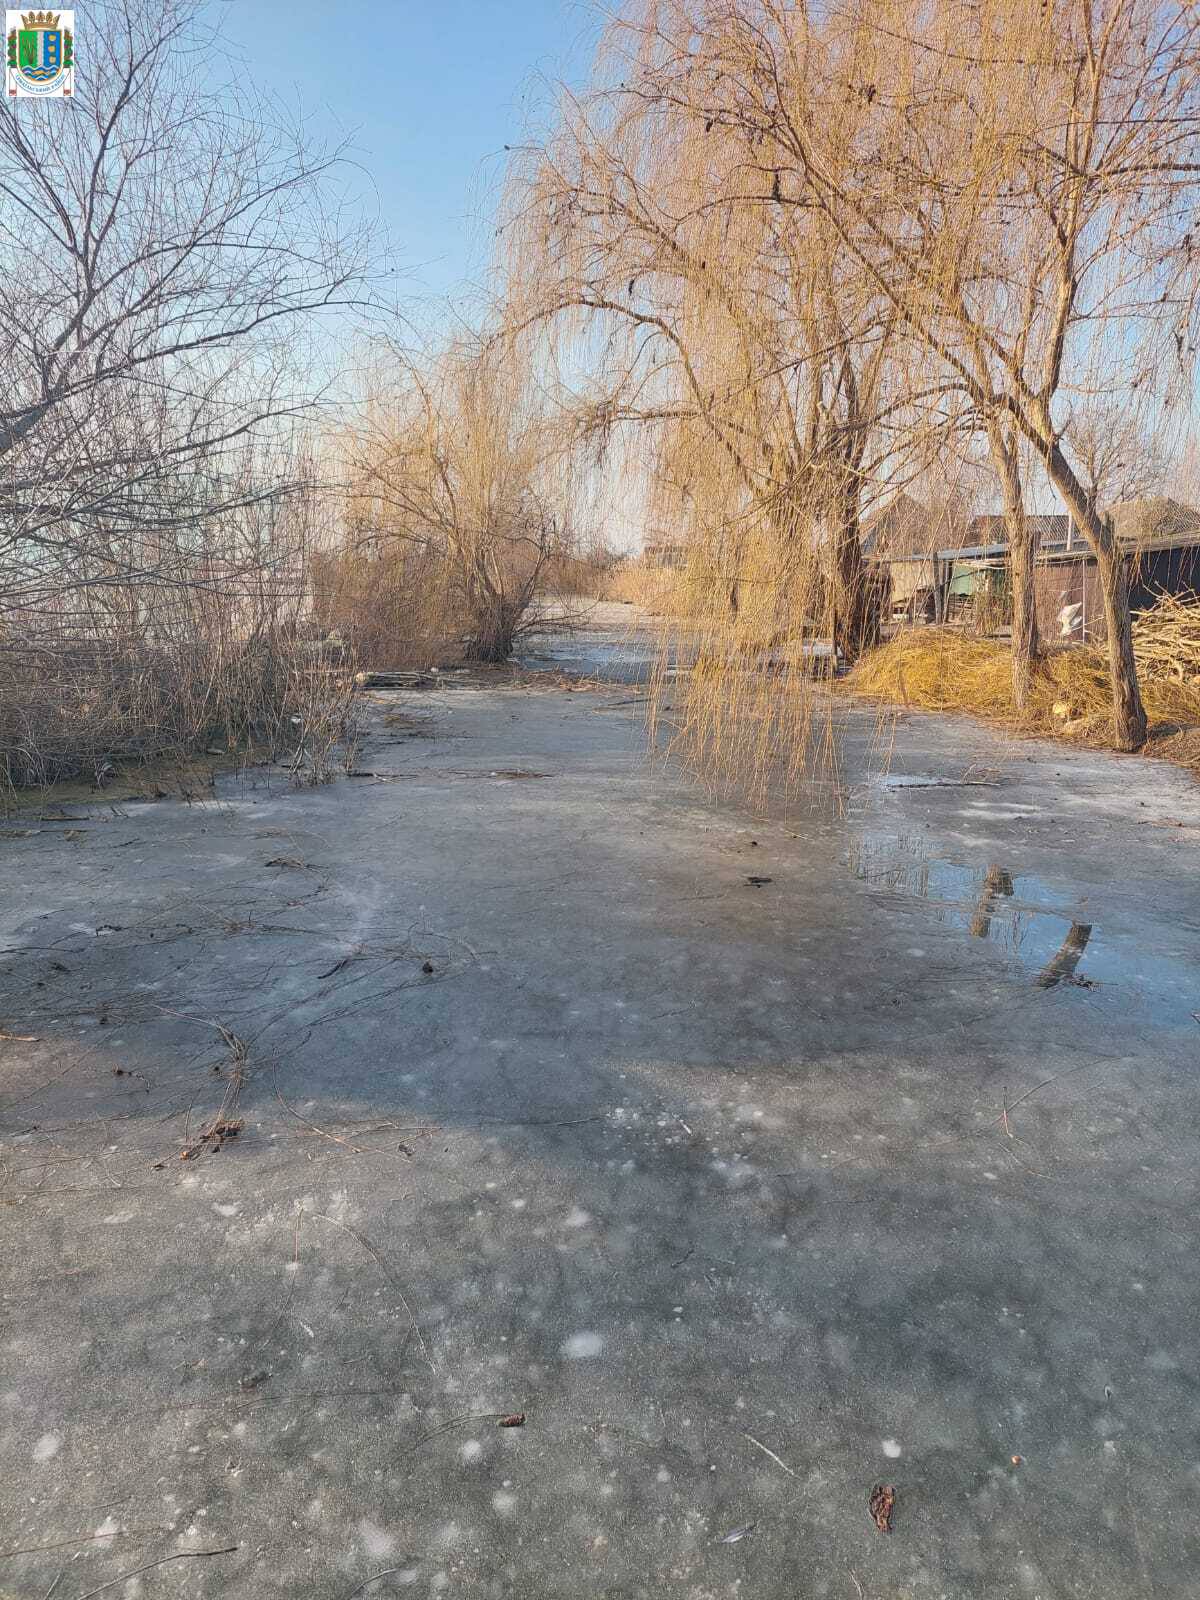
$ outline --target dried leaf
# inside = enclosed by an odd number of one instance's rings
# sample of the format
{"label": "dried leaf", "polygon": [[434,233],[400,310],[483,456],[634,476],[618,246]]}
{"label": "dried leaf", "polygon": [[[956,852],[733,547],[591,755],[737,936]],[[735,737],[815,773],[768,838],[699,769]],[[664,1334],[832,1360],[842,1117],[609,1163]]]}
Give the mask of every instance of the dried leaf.
{"label": "dried leaf", "polygon": [[890,1485],[875,1484],[870,1494],[868,1504],[873,1519],[878,1530],[884,1533],[890,1533],[896,1497],[894,1487]]}

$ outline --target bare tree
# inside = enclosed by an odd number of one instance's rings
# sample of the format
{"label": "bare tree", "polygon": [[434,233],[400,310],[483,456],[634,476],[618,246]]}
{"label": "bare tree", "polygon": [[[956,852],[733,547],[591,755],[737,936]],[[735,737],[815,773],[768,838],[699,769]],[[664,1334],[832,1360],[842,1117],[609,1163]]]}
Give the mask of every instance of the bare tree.
{"label": "bare tree", "polygon": [[409,351],[395,350],[379,365],[362,425],[345,438],[352,543],[368,557],[399,547],[420,556],[419,599],[430,623],[436,613],[443,633],[463,633],[468,659],[497,663],[509,657],[519,636],[546,621],[535,603],[548,562],[569,549],[571,421],[532,384],[518,349],[505,339],[463,336],[447,343]]}
{"label": "bare tree", "polygon": [[1120,503],[1162,493],[1168,476],[1168,464],[1162,445],[1148,432],[1138,411],[1111,401],[1101,401],[1078,409],[1067,424],[1066,437],[1079,478],[1092,502],[1109,510]]}
{"label": "bare tree", "polygon": [[[234,87],[211,81],[211,44],[199,0],[168,0],[150,8],[126,0],[96,0],[84,9],[91,59],[70,102],[10,101],[0,108],[0,416],[0,480],[6,511],[0,542],[0,613],[37,605],[55,587],[71,589],[80,560],[98,564],[88,582],[118,585],[155,570],[155,545],[171,527],[194,539],[197,525],[237,502],[247,489],[239,464],[247,438],[279,439],[281,427],[312,410],[322,387],[306,351],[311,313],[346,305],[360,293],[368,243],[362,234],[350,248],[328,189],[338,152],[314,151],[266,105],[239,103]],[[105,555],[119,530],[124,555],[113,562]]]}
{"label": "bare tree", "polygon": [[15,782],[45,781],[120,757],[142,759],[198,741],[285,733],[300,701],[304,728],[312,728],[314,672],[296,645],[305,611],[314,486],[302,425],[317,415],[331,366],[317,355],[312,318],[362,298],[371,239],[339,210],[338,152],[315,150],[258,95],[252,103],[218,78],[214,40],[199,0],[94,0],[82,7],[90,57],[68,101],[9,100],[0,109],[0,491],[0,772]]}
{"label": "bare tree", "polygon": [[865,487],[872,482],[872,428],[883,399],[894,318],[868,286],[843,272],[836,233],[790,191],[757,130],[726,110],[712,81],[721,40],[717,29],[690,52],[680,42],[692,33],[681,7],[657,6],[615,22],[610,46],[620,63],[621,81],[601,86],[583,102],[567,99],[560,128],[548,144],[523,151],[513,188],[509,287],[525,324],[543,324],[560,345],[573,341],[605,398],[594,407],[599,428],[641,426],[652,434],[660,524],[687,526],[731,612],[737,616],[748,583],[761,583],[762,540],[774,546],[777,567],[791,574],[792,591],[777,609],[798,638],[810,626],[809,611],[825,621],[848,660],[861,652],[868,626],[858,525]]}

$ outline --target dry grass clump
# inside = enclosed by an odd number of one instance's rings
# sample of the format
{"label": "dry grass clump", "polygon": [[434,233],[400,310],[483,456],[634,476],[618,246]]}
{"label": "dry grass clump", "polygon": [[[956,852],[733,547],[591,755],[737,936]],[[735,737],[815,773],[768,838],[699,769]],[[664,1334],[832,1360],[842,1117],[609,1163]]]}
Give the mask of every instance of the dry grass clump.
{"label": "dry grass clump", "polygon": [[[1052,732],[1104,745],[1112,740],[1111,682],[1106,655],[1091,647],[1072,645],[1049,651],[1039,661],[1026,710],[1017,711],[1012,694],[1011,656],[1006,643],[969,637],[949,628],[924,627],[906,630],[865,656],[847,680],[854,691],[919,709],[966,712],[1004,722],[1023,731]],[[1200,610],[1168,599],[1142,615],[1133,628],[1144,700],[1150,719],[1162,723],[1200,723]],[[1183,640],[1176,655],[1170,640]]]}
{"label": "dry grass clump", "polygon": [[229,753],[251,749],[263,757],[286,760],[299,780],[320,783],[333,775],[341,746],[353,741],[352,684],[346,667],[291,634],[238,640],[195,639],[161,647],[137,641],[120,646],[74,640],[6,641],[0,656],[0,794],[78,779],[103,788],[121,768],[138,767],[167,758],[183,760],[212,746]]}
{"label": "dry grass clump", "polygon": [[608,601],[639,605],[651,615],[680,615],[684,585],[679,571],[649,564],[639,559],[622,561],[606,575],[599,592],[600,598]]}
{"label": "dry grass clump", "polygon": [[902,630],[891,640],[865,655],[847,679],[855,692],[928,710],[949,711],[968,710],[984,716],[1013,716],[1010,652],[994,641],[968,637],[951,629],[927,627]]}

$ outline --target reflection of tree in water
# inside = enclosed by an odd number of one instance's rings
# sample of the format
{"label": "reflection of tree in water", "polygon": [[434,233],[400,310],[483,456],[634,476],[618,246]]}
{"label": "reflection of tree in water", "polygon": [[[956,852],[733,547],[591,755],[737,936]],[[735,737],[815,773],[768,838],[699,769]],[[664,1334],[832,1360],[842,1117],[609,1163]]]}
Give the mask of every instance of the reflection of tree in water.
{"label": "reflection of tree in water", "polygon": [[863,840],[852,844],[848,852],[848,863],[857,878],[874,886],[882,887],[895,892],[907,892],[929,899],[932,886],[930,859],[921,842],[906,836],[901,836],[882,845]]}
{"label": "reflection of tree in water", "polygon": [[[969,936],[1002,944],[1016,956],[1042,912],[1017,909],[1011,902],[1016,894],[1014,874],[998,864],[990,864],[980,879],[978,868],[965,868],[929,857],[924,840],[903,835],[880,842],[865,837],[852,843],[847,854],[848,864],[858,879],[889,892],[914,894],[928,901],[935,918],[961,928],[965,915]],[[1093,929],[1091,924],[1073,923],[1060,948],[1035,977],[1036,987],[1049,989],[1065,982],[1091,986],[1088,980],[1075,978],[1075,970],[1087,947]]]}
{"label": "reflection of tree in water", "polygon": [[1014,885],[1011,873],[995,864],[988,868],[982,884],[978,904],[969,925],[969,933],[976,938],[986,939],[990,936],[992,916],[995,910],[995,902],[998,896],[1013,897]]}
{"label": "reflection of tree in water", "polygon": [[1087,947],[1092,931],[1092,925],[1073,923],[1060,948],[1039,973],[1034,984],[1040,988],[1051,988],[1066,980],[1072,979],[1079,961]]}

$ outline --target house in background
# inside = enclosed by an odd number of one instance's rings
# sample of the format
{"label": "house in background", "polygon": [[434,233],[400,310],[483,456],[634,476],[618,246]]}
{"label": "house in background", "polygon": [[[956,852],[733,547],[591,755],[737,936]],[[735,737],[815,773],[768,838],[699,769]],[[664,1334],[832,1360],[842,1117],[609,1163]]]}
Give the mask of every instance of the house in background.
{"label": "house in background", "polygon": [[656,535],[644,544],[642,558],[646,565],[671,570],[679,570],[687,566],[688,550],[686,542],[680,538],[667,535]]}
{"label": "house in background", "polygon": [[[948,564],[945,620],[971,622],[982,632],[1000,632],[1011,617],[1011,589],[1006,519],[1001,513],[973,516],[968,526],[968,540]],[[1037,538],[1038,559],[1051,550],[1088,549],[1067,514],[1033,514],[1025,516],[1027,530]]]}
{"label": "house in background", "polygon": [[[1151,607],[1163,593],[1200,596],[1200,511],[1165,497],[1153,497],[1121,503],[1110,510],[1115,531],[1129,562],[1130,606],[1134,612]],[[1090,548],[1076,532],[1073,540],[1042,545],[1035,571],[1035,589],[1039,627],[1045,638],[1102,640],[1107,636],[1098,566]]]}
{"label": "house in background", "polygon": [[[881,516],[884,538],[869,545],[864,535],[864,555],[890,572],[893,621],[960,621],[988,634],[1003,631],[1011,615],[1009,555],[1004,516],[990,514],[971,518],[960,546],[921,544],[917,518],[907,506],[889,518],[890,506]],[[1125,502],[1110,509],[1114,527],[1129,564],[1131,606],[1135,611],[1149,607],[1162,593],[1200,595],[1200,512],[1164,496]],[[1039,629],[1045,639],[1102,641],[1106,632],[1098,567],[1090,547],[1067,515],[1031,513],[1026,520],[1038,538],[1034,580]]]}
{"label": "house in background", "polygon": [[932,510],[901,491],[883,508],[866,519],[862,531],[862,551],[867,564],[879,574],[884,595],[883,616],[895,622],[942,621],[949,571],[947,563],[961,543],[968,542],[970,525],[947,509]]}

